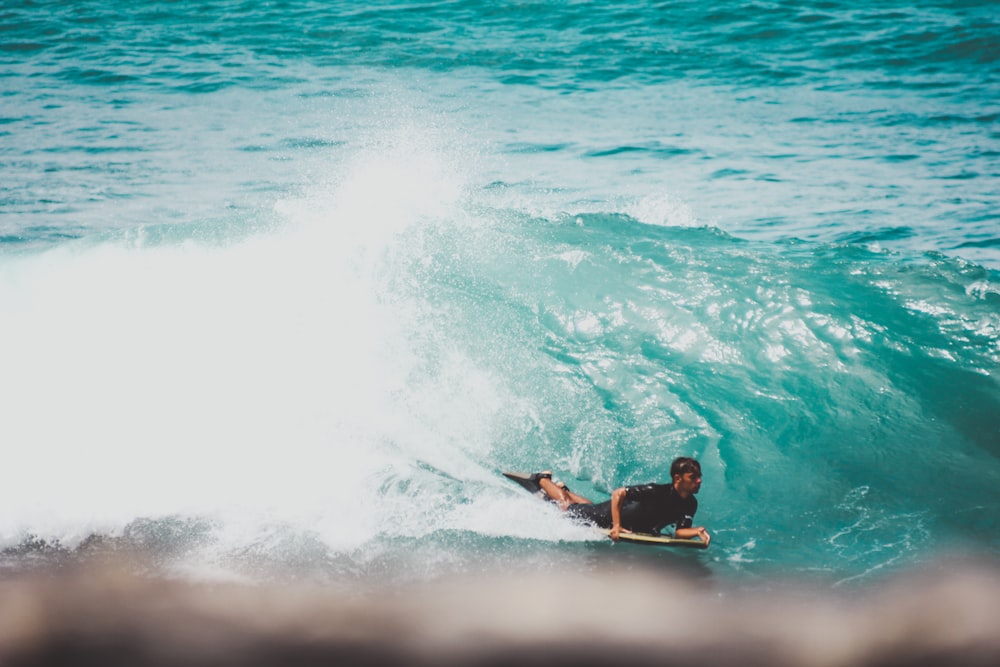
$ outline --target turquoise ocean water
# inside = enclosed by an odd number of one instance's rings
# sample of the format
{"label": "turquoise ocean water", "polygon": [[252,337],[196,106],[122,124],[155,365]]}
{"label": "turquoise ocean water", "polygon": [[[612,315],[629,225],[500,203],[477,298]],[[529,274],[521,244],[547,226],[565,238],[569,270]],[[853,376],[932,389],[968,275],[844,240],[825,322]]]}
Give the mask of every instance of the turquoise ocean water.
{"label": "turquoise ocean water", "polygon": [[[14,570],[53,554],[86,555],[96,543],[145,552],[159,570],[182,576],[351,582],[428,580],[526,561],[536,568],[592,568],[631,557],[750,584],[781,575],[852,585],[958,552],[998,557],[1000,546],[1000,8],[987,0],[756,2],[244,2],[233,0],[113,3],[8,0],[0,5],[0,437],[4,453],[0,503],[0,561]],[[674,554],[605,543],[503,480],[500,471],[551,468],[573,488],[602,500],[617,485],[662,480],[676,455],[698,456],[706,472],[698,519],[715,535],[709,552]]]}

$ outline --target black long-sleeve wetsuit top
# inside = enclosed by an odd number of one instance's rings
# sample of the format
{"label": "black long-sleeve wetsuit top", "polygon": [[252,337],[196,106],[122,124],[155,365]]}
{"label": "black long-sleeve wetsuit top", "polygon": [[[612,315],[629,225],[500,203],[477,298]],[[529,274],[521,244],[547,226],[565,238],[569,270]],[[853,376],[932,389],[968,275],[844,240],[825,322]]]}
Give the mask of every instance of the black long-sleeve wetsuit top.
{"label": "black long-sleeve wetsuit top", "polygon": [[[621,524],[623,528],[636,532],[659,534],[666,526],[673,525],[677,528],[690,528],[693,524],[693,518],[697,510],[697,499],[692,495],[682,499],[671,484],[658,484],[654,483],[627,487],[621,509]],[[567,512],[588,522],[603,528],[612,528],[611,507],[611,500],[596,504],[574,504],[567,507]]]}

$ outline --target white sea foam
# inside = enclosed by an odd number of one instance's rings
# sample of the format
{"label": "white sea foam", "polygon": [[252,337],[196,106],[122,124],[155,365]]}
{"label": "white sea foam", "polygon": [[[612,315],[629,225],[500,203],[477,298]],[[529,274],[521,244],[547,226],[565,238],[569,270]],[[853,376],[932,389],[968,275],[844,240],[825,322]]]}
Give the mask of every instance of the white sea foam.
{"label": "white sea foam", "polygon": [[214,517],[218,539],[235,545],[265,538],[268,523],[291,521],[301,529],[318,531],[332,548],[356,548],[359,538],[416,512],[425,532],[454,522],[453,514],[435,507],[448,499],[379,492],[378,488],[420,462],[457,479],[484,478],[480,458],[490,449],[490,417],[507,400],[502,385],[445,342],[429,368],[421,336],[424,303],[386,291],[401,234],[413,225],[451,216],[463,184],[435,152],[425,150],[410,133],[405,143],[391,137],[355,159],[333,185],[278,204],[282,227],[244,240],[221,244],[108,242],[76,244],[6,262],[0,280],[0,346],[9,352],[0,386],[7,470],[16,471],[0,489],[3,541],[11,545],[31,532],[71,546],[94,532],[118,533],[135,518],[177,515]]}

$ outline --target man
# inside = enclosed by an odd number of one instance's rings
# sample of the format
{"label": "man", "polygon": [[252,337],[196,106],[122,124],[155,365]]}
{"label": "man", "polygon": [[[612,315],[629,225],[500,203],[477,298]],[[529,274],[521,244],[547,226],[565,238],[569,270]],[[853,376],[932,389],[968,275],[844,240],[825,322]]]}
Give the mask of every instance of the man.
{"label": "man", "polygon": [[603,528],[609,528],[611,540],[617,541],[621,533],[639,532],[657,534],[667,525],[676,525],[675,536],[683,539],[698,538],[708,544],[711,536],[703,526],[692,527],[693,517],[697,510],[697,501],[694,496],[700,490],[702,475],[699,462],[693,458],[679,457],[672,462],[671,469],[672,484],[647,484],[615,489],[610,500],[597,504],[570,491],[564,484],[553,482],[549,472],[538,473],[534,476],[547,496],[567,513]]}

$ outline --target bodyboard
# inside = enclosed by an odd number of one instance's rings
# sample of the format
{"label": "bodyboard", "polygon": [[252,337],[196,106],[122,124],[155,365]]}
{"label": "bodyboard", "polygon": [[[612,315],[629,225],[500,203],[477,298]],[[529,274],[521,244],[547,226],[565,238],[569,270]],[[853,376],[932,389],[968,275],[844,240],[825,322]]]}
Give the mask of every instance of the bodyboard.
{"label": "bodyboard", "polygon": [[[672,547],[699,549],[708,549],[708,544],[698,539],[690,539],[678,538],[669,536],[634,532],[630,533],[620,532],[618,541],[626,543],[651,546]],[[606,535],[611,531],[607,529],[601,529],[602,533]]]}
{"label": "bodyboard", "polygon": [[[621,532],[619,536],[619,542],[648,546],[701,549],[709,548],[707,543],[697,539],[685,539],[661,535],[634,532],[630,533]],[[517,472],[503,472],[504,476],[518,484],[528,492],[548,502],[552,502],[536,480],[534,480],[532,474]],[[610,529],[598,529],[603,535],[608,536]]]}

